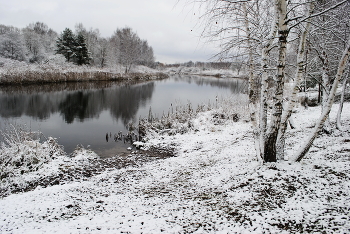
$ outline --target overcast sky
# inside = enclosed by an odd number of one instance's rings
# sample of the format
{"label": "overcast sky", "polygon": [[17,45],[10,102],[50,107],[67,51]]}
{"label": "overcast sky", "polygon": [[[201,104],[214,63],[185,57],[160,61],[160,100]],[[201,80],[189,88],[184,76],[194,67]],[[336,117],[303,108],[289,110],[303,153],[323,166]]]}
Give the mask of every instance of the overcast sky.
{"label": "overcast sky", "polygon": [[96,28],[100,30],[101,36],[106,37],[111,36],[116,29],[128,26],[138,33],[139,37],[148,41],[153,48],[157,61],[168,63],[192,61],[207,61],[215,52],[214,48],[210,44],[204,43],[204,39],[200,39],[199,35],[201,30],[198,26],[198,19],[194,14],[192,5],[189,5],[187,0],[168,0],[0,0],[0,24],[15,26],[19,28],[23,28],[30,24],[38,21],[46,24],[60,34],[67,27],[74,30],[76,23],[82,23],[87,29]]}

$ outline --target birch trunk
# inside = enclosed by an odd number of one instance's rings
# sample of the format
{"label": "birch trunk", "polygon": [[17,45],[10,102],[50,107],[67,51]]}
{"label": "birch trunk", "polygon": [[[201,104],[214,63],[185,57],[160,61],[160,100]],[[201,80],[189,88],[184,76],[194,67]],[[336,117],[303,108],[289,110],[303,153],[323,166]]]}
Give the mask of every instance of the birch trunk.
{"label": "birch trunk", "polygon": [[275,92],[275,96],[273,99],[273,111],[269,127],[266,136],[264,144],[264,162],[276,162],[276,146],[277,138],[280,126],[283,106],[283,95],[285,74],[286,56],[287,37],[289,33],[286,20],[287,18],[287,0],[277,0],[278,21],[279,53],[277,71],[277,77],[275,77],[275,83],[276,87]]}
{"label": "birch trunk", "polygon": [[311,147],[314,141],[322,129],[327,118],[331,110],[331,109],[334,99],[339,81],[342,76],[348,61],[348,58],[350,54],[350,38],[347,43],[347,45],[344,51],[341,59],[338,66],[338,70],[332,86],[331,92],[330,93],[326,104],[325,107],[322,112],[320,117],[317,122],[314,128],[307,139],[304,145],[302,145],[298,151],[293,159],[293,161],[299,162],[304,157]]}
{"label": "birch trunk", "polygon": [[[322,88],[323,86],[322,93],[322,111],[326,108],[327,102],[329,95],[329,78],[328,74],[329,68],[328,58],[326,53],[324,50],[322,53],[322,59],[323,63],[322,70]],[[330,130],[330,126],[328,118],[327,118],[324,125],[323,130],[324,128],[325,132],[329,132]]]}
{"label": "birch trunk", "polygon": [[343,89],[341,94],[341,98],[338,111],[337,114],[337,120],[336,127],[338,130],[342,130],[341,121],[341,116],[343,108],[344,98],[345,93],[346,89],[346,86],[349,75],[349,74],[348,72],[344,78],[343,83]]}
{"label": "birch trunk", "polygon": [[[285,137],[285,133],[288,125],[288,122],[292,113],[294,107],[297,102],[297,94],[299,91],[299,84],[301,83],[305,70],[306,47],[307,37],[310,29],[311,23],[310,21],[307,21],[304,29],[301,35],[298,49],[297,60],[297,71],[295,76],[293,85],[292,89],[292,93],[286,108],[282,115],[281,125],[279,130],[277,142],[277,160],[284,160]],[[307,15],[311,15],[313,11],[314,7],[314,3],[311,1],[308,11]]]}
{"label": "birch trunk", "polygon": [[259,148],[260,152],[258,152],[258,158],[264,159],[265,140],[266,136],[267,124],[267,112],[268,106],[267,101],[268,73],[269,65],[268,61],[269,55],[271,49],[278,29],[278,19],[277,15],[278,13],[277,8],[278,6],[276,2],[274,13],[274,20],[271,26],[270,33],[263,47],[262,52],[262,74],[261,85],[260,102],[259,125],[260,136],[259,143]]}
{"label": "birch trunk", "polygon": [[251,38],[251,32],[249,24],[247,5],[246,1],[243,4],[244,21],[244,25],[246,33],[247,40],[248,55],[249,63],[248,61],[249,71],[249,79],[248,83],[249,85],[248,89],[249,101],[250,119],[253,129],[254,136],[255,140],[255,147],[258,152],[259,150],[258,132],[257,127],[257,89],[256,82],[254,79],[254,69],[253,50]]}

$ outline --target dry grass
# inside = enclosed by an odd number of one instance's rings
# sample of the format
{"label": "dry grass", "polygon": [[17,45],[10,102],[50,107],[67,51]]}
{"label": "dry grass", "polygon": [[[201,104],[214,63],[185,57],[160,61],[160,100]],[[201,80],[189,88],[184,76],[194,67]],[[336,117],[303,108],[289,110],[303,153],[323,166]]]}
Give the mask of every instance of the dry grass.
{"label": "dry grass", "polygon": [[153,73],[128,73],[128,74],[112,71],[108,69],[102,69],[95,67],[83,66],[67,65],[37,64],[32,64],[30,65],[13,63],[15,64],[12,64],[0,67],[0,85],[17,85],[41,83],[50,83],[73,82],[96,81],[112,81],[135,80],[147,80],[167,78],[166,74],[157,72]]}

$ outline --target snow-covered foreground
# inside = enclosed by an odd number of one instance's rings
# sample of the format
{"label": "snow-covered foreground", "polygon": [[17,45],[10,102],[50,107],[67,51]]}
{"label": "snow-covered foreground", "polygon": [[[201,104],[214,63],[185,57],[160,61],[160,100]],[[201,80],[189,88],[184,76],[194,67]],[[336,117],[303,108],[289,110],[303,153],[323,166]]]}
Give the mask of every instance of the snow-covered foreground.
{"label": "snow-covered foreground", "polygon": [[[88,233],[92,232],[109,233],[288,233],[293,232],[350,233],[350,103],[345,103],[343,117],[343,131],[334,130],[331,135],[321,135],[316,141],[307,157],[300,163],[283,162],[260,165],[256,159],[250,124],[230,120],[214,121],[215,111],[199,113],[193,122],[193,130],[181,135],[156,135],[147,143],[164,147],[176,147],[177,157],[150,162],[140,167],[131,167],[115,170],[109,170],[88,179],[34,190],[29,192],[11,195],[0,200],[0,233]],[[292,154],[304,140],[320,113],[320,108],[316,107],[294,113],[295,123],[300,123],[299,129],[288,131],[287,153]],[[334,105],[331,115],[331,122],[334,121],[338,105]]]}

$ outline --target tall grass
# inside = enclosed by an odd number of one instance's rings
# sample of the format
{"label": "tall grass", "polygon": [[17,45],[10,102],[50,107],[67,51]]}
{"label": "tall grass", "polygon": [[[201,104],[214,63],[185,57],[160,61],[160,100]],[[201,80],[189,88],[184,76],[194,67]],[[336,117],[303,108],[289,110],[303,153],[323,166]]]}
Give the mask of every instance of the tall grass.
{"label": "tall grass", "polygon": [[191,103],[174,105],[171,105],[168,112],[163,114],[160,118],[156,117],[152,112],[151,107],[147,117],[140,118],[139,125],[139,136],[144,137],[151,131],[161,134],[167,134],[171,135],[179,133],[182,134],[194,129],[193,120],[199,113],[209,111],[211,112],[212,121],[216,124],[221,124],[227,121],[248,121],[249,117],[248,99],[246,94],[237,94],[230,97],[218,98],[211,102],[193,107]]}
{"label": "tall grass", "polygon": [[55,139],[51,138],[47,139],[44,143],[40,143],[41,132],[31,132],[26,126],[9,124],[7,128],[0,131],[2,140],[0,143],[0,180],[10,177],[15,177],[31,171],[36,171],[44,164],[59,156],[65,155],[62,147],[58,145]]}
{"label": "tall grass", "polygon": [[117,70],[119,69],[100,68],[88,66],[79,66],[67,63],[55,64],[48,63],[38,64],[28,64],[21,62],[5,60],[5,62],[0,62],[0,85],[7,85],[12,84],[19,85],[37,83],[48,83],[71,82],[94,81],[100,81],[145,80],[167,78],[166,74],[158,72],[150,73],[143,72],[129,73],[125,74]]}

